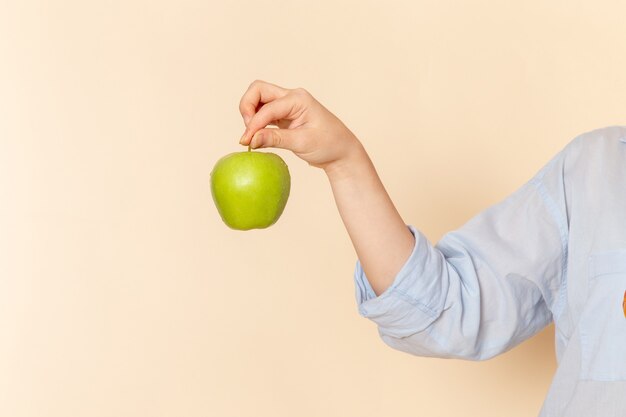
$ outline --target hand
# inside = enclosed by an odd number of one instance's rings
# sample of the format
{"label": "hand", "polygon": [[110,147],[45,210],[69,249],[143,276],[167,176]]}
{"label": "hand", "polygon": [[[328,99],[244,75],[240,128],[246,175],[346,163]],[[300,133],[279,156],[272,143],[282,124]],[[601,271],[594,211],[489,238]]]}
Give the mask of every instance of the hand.
{"label": "hand", "polygon": [[[240,142],[253,148],[272,147],[288,149],[313,166],[323,168],[328,177],[338,209],[366,275],[376,295],[380,295],[390,286],[398,272],[409,257],[415,244],[413,236],[396,210],[363,146],[352,132],[335,116],[303,89],[287,89],[262,81],[254,81],[240,101],[240,110],[247,128]],[[278,128],[265,128],[271,124]]]}
{"label": "hand", "polygon": [[[288,89],[262,81],[257,80],[252,83],[241,99],[239,108],[245,124],[246,129],[239,143],[254,148],[274,147],[291,150],[293,153],[313,166],[327,170],[335,165],[340,165],[356,153],[360,153],[362,146],[354,134],[334,115],[316,100],[312,95],[302,88]],[[266,128],[270,124],[279,128]]]}

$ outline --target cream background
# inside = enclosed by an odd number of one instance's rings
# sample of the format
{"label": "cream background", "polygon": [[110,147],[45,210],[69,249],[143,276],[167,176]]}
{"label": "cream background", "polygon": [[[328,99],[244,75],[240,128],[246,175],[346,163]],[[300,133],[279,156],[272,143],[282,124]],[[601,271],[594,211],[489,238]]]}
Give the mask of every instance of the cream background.
{"label": "cream background", "polygon": [[338,216],[325,175],[286,151],[278,150],[292,172],[292,195],[281,220],[264,231],[235,232],[223,225],[212,203],[207,180],[213,163],[224,154],[243,149],[236,143],[244,129],[237,105],[249,82],[259,78],[288,87],[305,87],[337,115],[361,138],[405,221],[421,229],[433,242],[517,189],[574,136],[590,129],[625,122],[625,3],[617,1],[336,1],[39,1],[0,2],[0,416],[273,416],[396,416],[533,416],[538,412],[555,369],[552,327],[506,354],[482,363],[422,358],[391,350],[379,339],[374,324],[357,315],[352,274],[356,257]]}

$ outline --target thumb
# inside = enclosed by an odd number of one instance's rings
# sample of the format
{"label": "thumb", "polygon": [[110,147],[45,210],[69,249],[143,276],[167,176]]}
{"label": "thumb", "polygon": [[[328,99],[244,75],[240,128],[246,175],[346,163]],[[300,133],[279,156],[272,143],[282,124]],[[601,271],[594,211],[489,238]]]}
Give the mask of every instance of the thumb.
{"label": "thumb", "polygon": [[262,148],[271,147],[285,149],[295,151],[301,144],[298,143],[297,136],[299,136],[299,132],[297,133],[295,129],[264,128],[256,132],[252,138],[250,143],[250,147],[255,149],[258,148]]}

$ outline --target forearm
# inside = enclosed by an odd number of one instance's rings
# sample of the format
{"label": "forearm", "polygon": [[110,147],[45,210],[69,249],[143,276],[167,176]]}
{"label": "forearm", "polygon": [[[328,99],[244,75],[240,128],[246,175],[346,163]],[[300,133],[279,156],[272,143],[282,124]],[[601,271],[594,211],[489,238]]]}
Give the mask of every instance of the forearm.
{"label": "forearm", "polygon": [[340,215],[349,235],[361,265],[376,295],[381,295],[393,282],[394,278],[408,259],[416,242],[393,204],[364,148],[358,143],[345,161],[325,168]]}
{"label": "forearm", "polygon": [[[388,288],[409,258],[414,246],[414,238],[393,205],[361,143],[345,124],[302,88],[286,89],[276,85],[257,80],[251,84],[240,102],[240,111],[246,124],[246,131],[240,140],[240,144],[255,147],[274,147],[288,149],[312,166],[324,169],[329,179],[338,209],[364,271],[375,293],[379,295]],[[264,128],[272,123],[279,128]]]}

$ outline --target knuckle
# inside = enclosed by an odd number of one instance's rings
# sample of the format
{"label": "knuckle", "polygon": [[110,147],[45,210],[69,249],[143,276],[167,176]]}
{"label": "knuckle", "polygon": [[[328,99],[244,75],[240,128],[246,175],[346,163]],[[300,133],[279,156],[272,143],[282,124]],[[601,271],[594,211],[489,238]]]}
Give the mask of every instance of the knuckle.
{"label": "knuckle", "polygon": [[265,82],[259,79],[255,79],[250,85],[249,88],[257,87]]}
{"label": "knuckle", "polygon": [[239,109],[241,113],[243,113],[247,110],[248,104],[247,106],[247,102],[244,97],[242,97],[239,103]]}
{"label": "knuckle", "polygon": [[296,95],[304,97],[310,96],[310,93],[305,89],[301,87],[299,87],[293,90],[293,91]]}
{"label": "knuckle", "polygon": [[271,132],[272,140],[274,146],[276,147],[280,147],[282,140],[281,136],[275,132]]}

